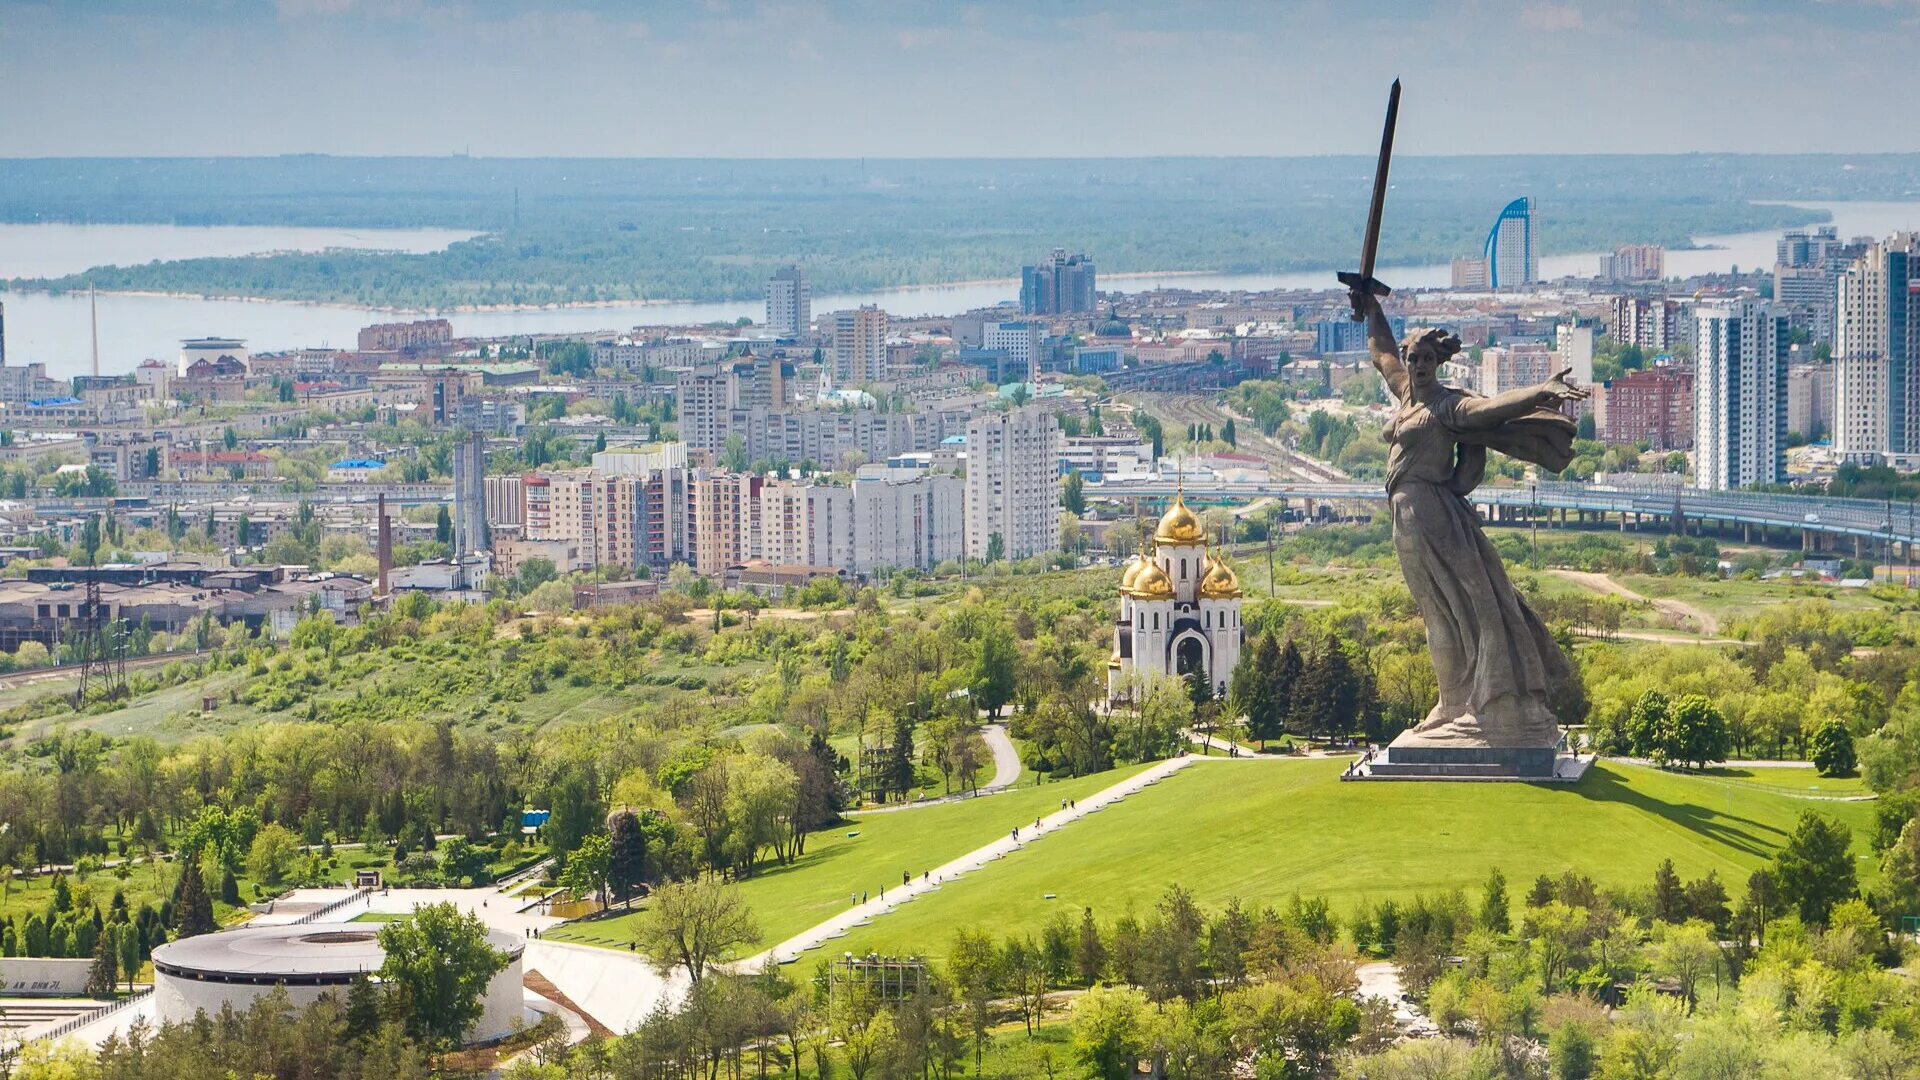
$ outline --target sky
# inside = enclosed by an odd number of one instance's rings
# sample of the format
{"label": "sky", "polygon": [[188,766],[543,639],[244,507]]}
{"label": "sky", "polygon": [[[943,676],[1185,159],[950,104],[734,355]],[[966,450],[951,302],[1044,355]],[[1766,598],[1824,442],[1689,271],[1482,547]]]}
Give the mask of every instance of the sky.
{"label": "sky", "polygon": [[1920,39],[1920,0],[1471,0],[1450,4],[1381,0],[1135,0],[676,0],[0,0],[0,156],[243,155],[287,153],[787,157],[1303,155],[1372,152],[1388,81],[1405,80],[1400,145],[1407,153],[1871,152],[1920,150],[1920,123],[1896,113],[1890,92],[1911,81],[1910,43]]}

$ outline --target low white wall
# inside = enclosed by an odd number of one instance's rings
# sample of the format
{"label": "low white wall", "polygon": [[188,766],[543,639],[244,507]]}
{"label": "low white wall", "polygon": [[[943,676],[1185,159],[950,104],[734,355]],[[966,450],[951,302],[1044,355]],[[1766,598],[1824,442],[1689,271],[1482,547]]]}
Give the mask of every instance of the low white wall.
{"label": "low white wall", "polygon": [[84,996],[91,963],[91,959],[21,958],[0,958],[0,993],[9,996]]}

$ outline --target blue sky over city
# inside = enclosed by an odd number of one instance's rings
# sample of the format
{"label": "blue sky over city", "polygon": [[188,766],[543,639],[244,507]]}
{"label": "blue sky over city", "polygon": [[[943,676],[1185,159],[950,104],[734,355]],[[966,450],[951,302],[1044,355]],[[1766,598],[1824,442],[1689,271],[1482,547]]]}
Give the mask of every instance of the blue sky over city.
{"label": "blue sky over city", "polygon": [[0,7],[0,152],[8,155],[346,153],[794,156],[1019,156],[1366,153],[1375,139],[1384,84],[1397,73],[1408,85],[1402,147],[1410,153],[1920,150],[1920,125],[1894,121],[1885,96],[1911,68],[1900,47],[1920,38],[1920,4],[1912,0],[1701,0],[1570,3],[1488,0],[1451,4],[1182,0],[1166,3],[880,0],[508,3],[503,0],[203,0],[189,3],[8,1]]}

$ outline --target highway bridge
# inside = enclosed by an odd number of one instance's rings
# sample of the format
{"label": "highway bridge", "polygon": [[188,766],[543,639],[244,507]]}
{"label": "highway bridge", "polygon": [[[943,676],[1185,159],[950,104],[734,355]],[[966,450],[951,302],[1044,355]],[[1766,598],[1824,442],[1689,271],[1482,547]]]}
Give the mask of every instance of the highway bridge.
{"label": "highway bridge", "polygon": [[[1544,482],[1534,485],[1477,488],[1468,498],[1492,519],[1524,521],[1539,516],[1564,522],[1574,513],[1590,524],[1618,520],[1621,530],[1655,524],[1673,532],[1736,528],[1747,541],[1789,542],[1797,535],[1806,549],[1835,548],[1850,540],[1855,557],[1884,554],[1892,544],[1900,557],[1911,557],[1920,535],[1920,511],[1912,501],[1884,501],[1701,490],[1677,487],[1640,489],[1565,482]],[[1235,483],[1203,482],[1183,484],[1185,498],[1199,504],[1245,503],[1260,499],[1279,499],[1316,506],[1330,503],[1382,501],[1387,497],[1382,483],[1323,483],[1268,481]],[[1085,486],[1086,497],[1162,501],[1172,498],[1176,489],[1173,481],[1113,481]]]}

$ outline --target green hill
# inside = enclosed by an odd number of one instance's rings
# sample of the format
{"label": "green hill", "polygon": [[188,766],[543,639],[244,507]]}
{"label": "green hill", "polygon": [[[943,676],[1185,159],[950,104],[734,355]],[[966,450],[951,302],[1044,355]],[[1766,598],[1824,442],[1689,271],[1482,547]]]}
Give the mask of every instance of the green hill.
{"label": "green hill", "polygon": [[[1032,787],[1022,786],[996,795],[900,811],[863,814],[842,826],[809,836],[806,853],[790,866],[770,866],[741,882],[740,888],[760,927],[764,946],[771,946],[841,913],[858,891],[877,896],[883,888],[899,885],[902,872],[916,876],[1005,836],[1012,828],[1058,809],[1061,800],[1083,798],[1141,771],[1147,766],[1132,766],[1085,777]],[[623,949],[632,937],[632,922],[647,915],[642,911],[558,927],[546,934],[549,939]]]}
{"label": "green hill", "polygon": [[1766,782],[1692,776],[1615,763],[1600,764],[1578,786],[1339,782],[1343,761],[1200,762],[1153,787],[879,919],[835,948],[941,954],[958,926],[982,926],[999,933],[1038,929],[1053,913],[1091,907],[1102,917],[1149,909],[1169,883],[1180,882],[1207,908],[1231,899],[1279,904],[1295,893],[1325,896],[1343,913],[1367,898],[1399,897],[1457,887],[1475,891],[1495,866],[1504,872],[1517,899],[1536,875],[1578,870],[1609,886],[1645,886],[1664,858],[1689,880],[1713,870],[1737,897],[1749,873],[1770,859],[1804,809],[1815,809],[1852,827],[1863,880],[1873,873],[1866,841],[1872,802],[1811,799]]}

